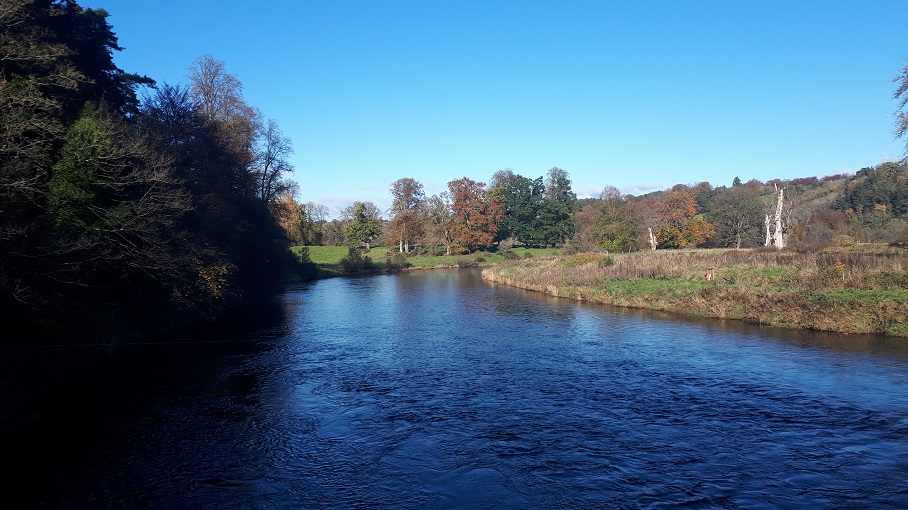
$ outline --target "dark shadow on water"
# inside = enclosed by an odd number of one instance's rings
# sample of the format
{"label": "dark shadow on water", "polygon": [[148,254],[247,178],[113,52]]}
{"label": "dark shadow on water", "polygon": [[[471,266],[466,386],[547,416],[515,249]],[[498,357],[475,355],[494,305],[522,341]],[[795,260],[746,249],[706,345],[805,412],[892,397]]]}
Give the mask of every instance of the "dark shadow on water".
{"label": "dark shadow on water", "polygon": [[[820,392],[801,395],[798,376],[789,377],[790,386],[776,385],[775,375],[790,367],[767,367],[768,383],[757,374],[740,382],[723,370],[748,347],[769,345],[773,359],[819,350],[893,359],[899,375],[908,359],[908,343],[900,339],[781,330],[739,322],[687,318],[667,313],[587,304],[483,282],[476,270],[416,272],[363,278],[323,280],[290,286],[279,300],[249,314],[238,314],[221,323],[161,335],[149,343],[128,345],[10,346],[0,348],[0,447],[13,470],[4,501],[10,508],[47,507],[185,508],[330,507],[364,508],[388,493],[411,500],[387,500],[385,508],[421,508],[434,493],[437,508],[472,501],[514,508],[592,507],[596,496],[614,504],[621,495],[607,476],[630,483],[660,472],[641,465],[648,442],[660,442],[645,462],[661,461],[667,486],[674,487],[676,474],[692,471],[692,485],[702,495],[700,467],[714,463],[688,444],[691,461],[671,453],[697,438],[746,475],[751,468],[735,448],[752,448],[745,440],[730,449],[703,427],[717,428],[734,441],[744,431],[771,447],[779,440],[767,427],[805,436],[795,447],[811,452],[810,428],[821,422],[832,435],[854,431],[825,418],[830,412],[871,430],[890,422],[895,439],[903,438],[897,416],[882,405],[863,411],[850,400],[822,400]],[[664,343],[686,335],[708,355],[722,342],[722,362],[701,378],[701,365],[679,363]],[[617,325],[626,334],[668,330],[656,343],[599,334],[601,328]],[[553,487],[579,499],[577,507],[543,496]],[[751,450],[768,465],[759,475],[776,470],[776,459],[761,446]],[[836,371],[824,353],[816,359],[818,378]],[[824,448],[824,455],[858,457],[847,445]],[[346,308],[330,329],[324,324],[338,305]],[[412,323],[417,310],[434,314],[417,328]],[[372,318],[386,321],[382,332],[372,324],[346,324]],[[881,461],[870,465],[885,473],[903,473]],[[809,465],[797,451],[784,461]],[[782,419],[803,420],[804,427],[788,426]],[[539,481],[531,490],[512,480]],[[592,334],[573,342],[570,331]],[[724,405],[730,395],[747,405]],[[725,483],[723,467],[717,464],[716,479]],[[589,493],[572,490],[578,479]],[[734,416],[755,420],[749,426]],[[729,478],[729,488],[742,480]]]}
{"label": "dark shadow on water", "polygon": [[6,487],[16,487],[4,496],[5,503],[25,508],[37,506],[62,507],[53,490],[54,482],[82,470],[83,460],[120,432],[110,429],[112,423],[128,422],[151,399],[164,399],[188,386],[204,386],[209,394],[231,395],[241,398],[250,394],[259,383],[255,373],[225,381],[218,380],[220,360],[258,355],[272,348],[269,339],[285,336],[286,323],[282,302],[275,300],[262,306],[236,313],[221,321],[158,334],[142,342],[122,344],[0,345],[0,450],[13,473],[5,478]]}

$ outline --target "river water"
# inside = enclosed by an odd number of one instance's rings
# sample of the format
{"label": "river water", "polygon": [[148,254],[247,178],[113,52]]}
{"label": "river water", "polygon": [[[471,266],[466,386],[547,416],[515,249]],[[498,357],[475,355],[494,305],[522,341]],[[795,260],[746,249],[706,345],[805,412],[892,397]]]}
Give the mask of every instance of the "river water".
{"label": "river water", "polygon": [[2,347],[2,445],[14,473],[5,476],[4,500],[20,507],[73,508],[776,508],[908,508],[908,344],[900,339],[786,332],[733,323],[686,321],[657,314],[585,305],[485,283],[476,271],[422,271],[390,276],[325,280],[289,288],[272,310],[251,321],[239,317],[228,329],[213,329],[141,346]]}

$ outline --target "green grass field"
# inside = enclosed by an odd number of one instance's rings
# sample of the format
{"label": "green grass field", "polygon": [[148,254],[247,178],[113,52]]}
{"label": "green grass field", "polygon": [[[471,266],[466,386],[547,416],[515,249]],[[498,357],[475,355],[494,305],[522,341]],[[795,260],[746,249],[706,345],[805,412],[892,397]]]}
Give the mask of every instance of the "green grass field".
{"label": "green grass field", "polygon": [[[480,251],[471,254],[443,256],[417,255],[407,255],[406,260],[409,267],[418,268],[435,268],[446,267],[479,266],[494,264],[508,260],[505,256],[494,251],[484,252]],[[320,276],[329,276],[342,274],[339,267],[341,260],[348,255],[348,247],[340,246],[308,246],[310,260],[319,267]],[[366,254],[379,268],[383,267],[390,258],[399,253],[396,247],[380,246],[373,248]],[[515,247],[511,250],[520,258],[524,258],[559,254],[562,250],[549,248],[543,249]],[[302,250],[303,246],[296,246],[291,249],[296,255]]]}

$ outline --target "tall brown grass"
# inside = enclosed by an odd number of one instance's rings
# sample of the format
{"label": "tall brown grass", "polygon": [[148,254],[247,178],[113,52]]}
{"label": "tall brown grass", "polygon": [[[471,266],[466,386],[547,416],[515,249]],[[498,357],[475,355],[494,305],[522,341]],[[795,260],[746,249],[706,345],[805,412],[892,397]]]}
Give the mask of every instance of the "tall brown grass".
{"label": "tall brown grass", "polygon": [[[617,305],[658,309],[711,317],[744,319],[748,321],[792,327],[854,333],[880,332],[908,336],[908,250],[894,248],[876,249],[769,250],[707,250],[669,251],[608,255],[584,253],[563,257],[540,257],[530,260],[507,262],[485,270],[483,276],[488,280],[564,297]],[[711,272],[714,278],[709,282],[705,276]]]}
{"label": "tall brown grass", "polygon": [[[706,273],[712,270],[717,281],[735,284],[768,284],[772,282],[779,285],[812,290],[844,287],[875,290],[894,287],[908,288],[908,257],[905,250],[889,249],[870,251],[838,251],[802,252],[783,250],[708,250],[647,252],[611,255],[581,254],[564,257],[541,257],[528,261],[507,262],[491,270],[506,275],[519,269],[521,280],[529,284],[542,285],[556,284],[574,286],[598,285],[608,279],[629,280],[644,278],[677,278],[693,280],[704,279]],[[773,269],[784,270],[774,274]]]}

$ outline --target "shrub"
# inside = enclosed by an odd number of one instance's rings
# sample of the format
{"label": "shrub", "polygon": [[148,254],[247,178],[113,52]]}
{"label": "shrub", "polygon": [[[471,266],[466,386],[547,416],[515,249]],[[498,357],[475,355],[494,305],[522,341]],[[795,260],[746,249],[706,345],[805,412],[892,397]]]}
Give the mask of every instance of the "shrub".
{"label": "shrub", "polygon": [[359,249],[353,246],[349,247],[347,256],[342,259],[338,265],[342,273],[356,273],[362,271],[375,269],[375,267],[371,258],[367,256]]}
{"label": "shrub", "polygon": [[310,254],[309,246],[301,246],[296,250],[295,254],[298,262],[302,264],[307,264],[312,262]]}
{"label": "shrub", "polygon": [[855,240],[851,236],[845,235],[838,235],[833,238],[833,243],[838,246],[843,247],[850,247],[855,246]]}
{"label": "shrub", "polygon": [[438,256],[445,255],[445,247],[438,245],[427,245],[421,244],[413,247],[408,255],[409,256]]}
{"label": "shrub", "polygon": [[478,265],[477,260],[472,259],[465,257],[461,257],[457,259],[457,263],[458,267],[463,268],[475,267]]}
{"label": "shrub", "polygon": [[295,251],[293,263],[290,267],[292,268],[290,276],[291,278],[295,276],[301,280],[308,280],[312,279],[317,275],[318,271],[317,265],[313,263],[310,256],[309,249],[306,245]]}
{"label": "shrub", "polygon": [[391,271],[399,271],[407,267],[412,266],[407,260],[405,253],[395,252],[388,257],[386,263],[386,270]]}

